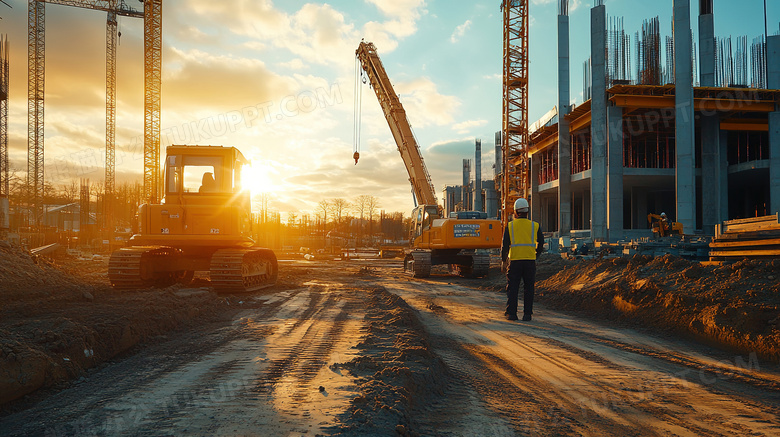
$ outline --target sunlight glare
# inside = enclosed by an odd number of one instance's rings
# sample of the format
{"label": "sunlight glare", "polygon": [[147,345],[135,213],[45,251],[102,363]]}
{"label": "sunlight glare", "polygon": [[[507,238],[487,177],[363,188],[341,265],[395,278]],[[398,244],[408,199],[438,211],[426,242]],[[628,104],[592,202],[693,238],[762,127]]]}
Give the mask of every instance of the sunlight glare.
{"label": "sunlight glare", "polygon": [[262,162],[258,160],[253,160],[251,166],[244,166],[242,170],[242,181],[244,189],[248,189],[252,195],[264,193],[274,193],[280,191],[280,186],[274,180],[274,174],[276,173],[268,162]]}

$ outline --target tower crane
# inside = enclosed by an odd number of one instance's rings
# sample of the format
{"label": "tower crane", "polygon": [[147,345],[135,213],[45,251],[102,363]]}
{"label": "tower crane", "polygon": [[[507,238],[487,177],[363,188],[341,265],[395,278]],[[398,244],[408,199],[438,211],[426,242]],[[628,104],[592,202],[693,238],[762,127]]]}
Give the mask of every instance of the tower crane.
{"label": "tower crane", "polygon": [[44,134],[45,4],[49,3],[107,12],[106,43],[106,147],[105,182],[106,228],[113,229],[111,218],[115,184],[116,73],[116,50],[118,38],[117,16],[144,18],[144,69],[145,73],[144,94],[144,182],[145,199],[155,202],[159,194],[159,163],[160,103],[162,0],[143,0],[144,10],[139,11],[131,7],[123,0],[28,0],[28,185],[31,191],[35,224],[39,224],[42,214],[42,203],[44,180]]}
{"label": "tower crane", "polygon": [[467,277],[481,277],[487,275],[489,267],[489,255],[476,250],[500,247],[502,236],[501,223],[497,220],[488,220],[479,212],[470,211],[453,218],[442,217],[442,209],[438,204],[432,182],[404,109],[389,79],[373,43],[361,42],[356,52],[356,56],[376,95],[389,126],[409,176],[415,199],[415,208],[412,213],[412,226],[410,230],[410,247],[405,251],[404,270],[415,277],[426,277],[430,275],[432,265],[447,263],[454,272]]}
{"label": "tower crane", "polygon": [[502,0],[500,7],[503,14],[503,54],[502,155],[502,173],[500,179],[502,206],[501,220],[505,226],[510,219],[516,198],[524,197],[530,200],[530,166],[527,151],[529,138],[528,127],[528,76],[529,0]]}

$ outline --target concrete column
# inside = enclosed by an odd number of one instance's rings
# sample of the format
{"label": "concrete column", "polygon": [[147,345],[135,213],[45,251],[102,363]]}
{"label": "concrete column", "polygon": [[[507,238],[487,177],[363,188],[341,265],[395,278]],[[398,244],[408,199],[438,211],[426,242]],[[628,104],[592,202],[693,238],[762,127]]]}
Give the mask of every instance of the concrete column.
{"label": "concrete column", "polygon": [[[768,207],[768,212],[773,213],[780,211],[780,112],[775,111],[769,114],[768,121],[769,127],[769,131],[770,187],[770,203]],[[767,43],[768,83],[768,89],[780,89],[780,36],[768,36]]]}
{"label": "concrete column", "polygon": [[569,15],[558,15],[558,21],[558,179],[559,183],[558,194],[558,225],[559,235],[564,236],[570,235],[572,218],[571,171],[571,137],[569,129],[569,123],[564,117],[571,111],[570,100],[570,71],[569,48]]}
{"label": "concrete column", "polygon": [[[720,179],[727,178],[727,170],[721,171],[720,118],[717,113],[702,113],[700,123],[702,146],[702,220],[704,234],[713,235],[715,225],[728,218],[723,216],[721,202],[724,197],[721,191],[723,187]],[[714,19],[712,7],[712,0],[700,0],[699,28],[700,66],[701,87],[715,87],[715,52]]]}
{"label": "concrete column", "polygon": [[476,139],[475,146],[475,173],[474,196],[474,211],[484,211],[482,200],[482,180],[481,167],[482,163],[481,148],[481,139]]}
{"label": "concrete column", "polygon": [[714,17],[712,11],[712,0],[701,0],[700,6],[699,25],[699,40],[700,62],[700,81],[702,87],[715,87],[715,48],[714,25]]}
{"label": "concrete column", "polygon": [[606,167],[607,134],[606,107],[606,7],[602,5],[591,9],[591,62],[592,66],[591,133],[592,140],[591,161],[591,235],[594,240],[605,240],[607,236]]}
{"label": "concrete column", "polygon": [[719,133],[719,151],[718,162],[720,175],[719,182],[719,209],[720,207],[719,216],[720,221],[724,221],[729,219],[729,202],[728,173],[728,131],[721,131]]}
{"label": "concrete column", "polygon": [[721,216],[722,209],[720,203],[722,198],[721,191],[721,178],[727,178],[727,167],[726,174],[722,173],[721,165],[720,128],[720,116],[716,114],[702,114],[700,121],[702,148],[701,164],[702,168],[701,178],[702,182],[702,222],[704,234],[714,235],[715,225],[726,219]]}
{"label": "concrete column", "polygon": [[780,211],[780,111],[769,113],[769,152],[770,166],[769,170],[770,174],[769,179],[770,195],[770,199],[768,207],[768,212],[772,214]]}
{"label": "concrete column", "polygon": [[608,236],[610,242],[616,242],[624,237],[623,222],[623,127],[622,123],[623,117],[623,108],[612,106],[608,108],[608,126],[609,134],[608,153],[607,194],[607,212]]}
{"label": "concrete column", "polygon": [[542,207],[539,192],[539,176],[541,169],[541,153],[537,153],[531,156],[531,219],[541,224],[541,215]]}
{"label": "concrete column", "polygon": [[691,60],[690,55],[692,51],[690,16],[690,0],[674,0],[674,38],[675,60],[675,104],[676,108],[675,125],[676,149],[676,169],[675,173],[676,187],[676,215],[673,219],[681,223],[686,233],[693,233],[696,225],[696,209],[694,127],[694,115]]}

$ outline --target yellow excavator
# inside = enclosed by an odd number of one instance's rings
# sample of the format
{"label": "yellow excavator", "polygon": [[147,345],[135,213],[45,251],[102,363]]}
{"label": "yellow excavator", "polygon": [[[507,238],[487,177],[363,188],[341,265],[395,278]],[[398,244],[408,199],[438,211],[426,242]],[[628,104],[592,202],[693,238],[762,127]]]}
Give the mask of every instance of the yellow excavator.
{"label": "yellow excavator", "polygon": [[[432,265],[447,264],[453,272],[465,277],[482,277],[488,274],[490,256],[479,249],[500,248],[503,235],[501,221],[485,218],[486,214],[472,211],[456,213],[456,217],[443,217],[443,210],[438,204],[432,182],[404,109],[392,86],[373,43],[362,41],[356,51],[356,56],[371,85],[375,92],[408,173],[413,192],[416,208],[412,211],[410,235],[410,247],[405,250],[404,271],[415,277],[422,278],[430,275]],[[357,163],[359,156],[357,150],[353,156]]]}
{"label": "yellow excavator", "polygon": [[258,290],[275,284],[278,272],[276,255],[269,249],[255,247],[250,235],[251,225],[251,203],[249,191],[241,186],[241,172],[250,164],[239,150],[233,147],[211,146],[185,146],[175,145],[167,148],[165,164],[164,198],[162,204],[143,204],[138,209],[138,233],[132,236],[128,246],[111,253],[108,275],[113,288],[124,289],[168,286],[177,282],[188,284],[196,271],[208,271],[213,288],[219,292],[245,292]]}
{"label": "yellow excavator", "polygon": [[669,221],[665,213],[662,213],[661,215],[650,213],[647,218],[652,230],[654,236],[665,237],[672,235],[681,235],[684,233],[682,223]]}

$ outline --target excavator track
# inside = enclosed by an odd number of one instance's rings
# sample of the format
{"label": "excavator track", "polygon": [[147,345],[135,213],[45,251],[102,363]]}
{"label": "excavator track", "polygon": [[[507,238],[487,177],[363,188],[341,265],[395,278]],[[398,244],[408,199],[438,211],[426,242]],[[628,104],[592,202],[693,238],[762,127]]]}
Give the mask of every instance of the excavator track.
{"label": "excavator track", "polygon": [[479,278],[487,276],[489,272],[490,260],[490,255],[486,254],[472,254],[468,256],[470,258],[469,262],[462,264],[450,264],[450,272],[465,278]]}
{"label": "excavator track", "polygon": [[473,263],[472,264],[472,269],[470,277],[475,278],[479,278],[487,276],[489,271],[490,261],[490,256],[486,254],[476,254],[472,256]]}
{"label": "excavator track", "polygon": [[122,248],[112,253],[109,262],[108,276],[113,287],[119,289],[132,289],[147,288],[153,286],[165,286],[171,284],[163,283],[170,279],[170,273],[155,271],[154,267],[166,263],[170,263],[179,255],[179,251],[175,248],[160,246],[132,246]]}
{"label": "excavator track", "polygon": [[404,269],[406,273],[416,278],[425,278],[430,276],[431,268],[431,253],[423,251],[414,251],[406,255],[404,263]]}
{"label": "excavator track", "polygon": [[211,283],[217,292],[239,293],[255,291],[272,286],[276,283],[278,272],[278,264],[275,254],[270,249],[222,249],[215,252],[211,259],[210,270]]}

